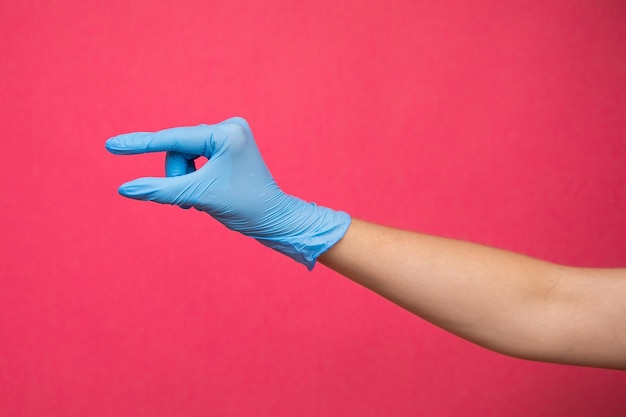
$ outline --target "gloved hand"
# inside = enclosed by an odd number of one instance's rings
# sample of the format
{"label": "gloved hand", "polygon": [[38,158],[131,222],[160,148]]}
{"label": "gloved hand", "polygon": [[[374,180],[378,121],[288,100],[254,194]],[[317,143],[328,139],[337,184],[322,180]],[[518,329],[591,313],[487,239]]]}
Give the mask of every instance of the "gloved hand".
{"label": "gloved hand", "polygon": [[[262,158],[246,121],[241,118],[232,118],[218,124],[175,128],[153,133],[140,132],[120,135],[107,140],[106,147],[111,153],[125,155],[165,151],[165,178],[144,177],[126,183],[119,187],[119,194],[133,199],[153,201],[166,204],[175,204],[183,208],[194,208],[209,214],[230,229],[243,233],[305,265],[310,270],[314,267],[316,258],[342,238],[352,220],[347,213],[331,210],[286,194],[276,184]],[[210,160],[196,172],[194,160],[202,155]]]}

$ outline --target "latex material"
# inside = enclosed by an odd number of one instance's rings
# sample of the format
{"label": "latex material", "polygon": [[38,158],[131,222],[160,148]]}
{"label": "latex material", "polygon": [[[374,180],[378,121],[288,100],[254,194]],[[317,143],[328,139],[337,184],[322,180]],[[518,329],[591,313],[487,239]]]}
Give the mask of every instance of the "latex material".
{"label": "latex material", "polygon": [[[177,205],[183,208],[193,208],[206,212],[230,229],[243,233],[307,266],[309,270],[314,267],[316,258],[343,237],[350,223],[350,216],[346,213],[319,206],[284,193],[275,182],[262,158],[247,122],[241,118],[232,118],[218,124],[175,128],[153,133],[141,132],[120,135],[107,140],[106,149],[115,154],[125,155],[166,151],[165,178],[143,177],[120,185],[119,194],[130,198]],[[209,158],[208,162],[196,171],[194,160],[201,156]]]}

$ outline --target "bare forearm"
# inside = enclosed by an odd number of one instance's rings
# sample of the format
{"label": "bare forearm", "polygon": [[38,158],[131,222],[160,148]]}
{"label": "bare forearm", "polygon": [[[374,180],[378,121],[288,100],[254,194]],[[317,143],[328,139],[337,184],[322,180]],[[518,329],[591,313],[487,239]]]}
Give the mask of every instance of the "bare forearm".
{"label": "bare forearm", "polygon": [[626,325],[619,327],[626,320],[626,281],[623,270],[582,270],[560,266],[512,253],[475,244],[429,236],[388,228],[354,220],[346,235],[340,242],[319,258],[320,262],[425,319],[449,331],[490,349],[513,356],[547,361],[619,368],[626,368]]}

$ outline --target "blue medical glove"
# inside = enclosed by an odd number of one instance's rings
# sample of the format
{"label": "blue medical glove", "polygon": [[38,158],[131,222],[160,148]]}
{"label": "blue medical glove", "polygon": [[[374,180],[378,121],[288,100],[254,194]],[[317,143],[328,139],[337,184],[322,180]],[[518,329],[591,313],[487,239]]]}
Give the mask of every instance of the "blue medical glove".
{"label": "blue medical glove", "polygon": [[[305,265],[310,270],[314,267],[316,258],[342,238],[352,220],[347,213],[331,210],[286,194],[276,184],[262,158],[247,122],[241,118],[232,118],[218,124],[175,128],[153,133],[129,133],[110,138],[106,143],[106,149],[115,154],[127,155],[151,152],[166,152],[165,166],[166,178],[144,177],[123,184],[119,189],[120,194],[130,198],[177,205],[183,208],[194,208],[207,213],[229,228],[251,237]],[[207,157],[209,161],[199,169],[195,168],[194,160],[201,156]]]}

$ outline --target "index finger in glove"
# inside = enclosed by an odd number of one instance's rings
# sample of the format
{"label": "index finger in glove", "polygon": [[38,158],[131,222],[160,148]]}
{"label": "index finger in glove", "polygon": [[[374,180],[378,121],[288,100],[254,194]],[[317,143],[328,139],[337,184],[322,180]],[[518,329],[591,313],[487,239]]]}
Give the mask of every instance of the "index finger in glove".
{"label": "index finger in glove", "polygon": [[106,147],[111,153],[122,155],[128,155],[152,152],[161,152],[165,151],[178,152],[183,154],[202,155],[207,156],[207,148],[212,136],[216,132],[215,126],[203,125],[188,127],[179,127],[167,129],[157,132],[138,132],[118,135],[107,140]]}

